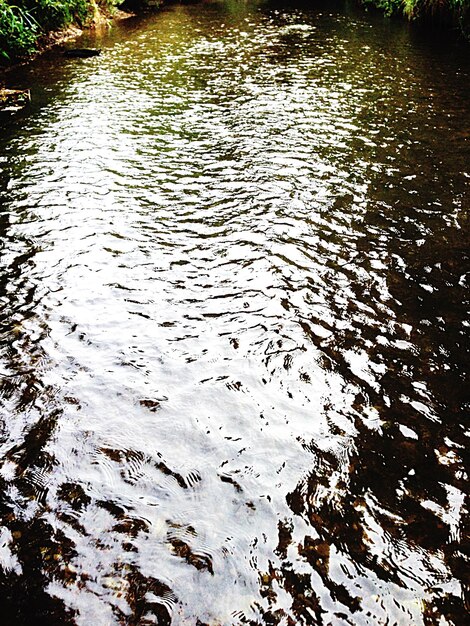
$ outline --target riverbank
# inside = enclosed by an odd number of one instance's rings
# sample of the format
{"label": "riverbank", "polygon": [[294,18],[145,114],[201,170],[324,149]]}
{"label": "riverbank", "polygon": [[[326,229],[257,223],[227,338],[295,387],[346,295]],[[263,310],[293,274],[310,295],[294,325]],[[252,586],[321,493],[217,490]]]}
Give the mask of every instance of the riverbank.
{"label": "riverbank", "polygon": [[132,14],[118,8],[125,4],[123,0],[36,0],[0,0],[0,66],[6,67],[16,63],[21,62],[50,47],[77,37],[82,33],[83,29],[100,27],[111,23],[111,21],[127,18]]}

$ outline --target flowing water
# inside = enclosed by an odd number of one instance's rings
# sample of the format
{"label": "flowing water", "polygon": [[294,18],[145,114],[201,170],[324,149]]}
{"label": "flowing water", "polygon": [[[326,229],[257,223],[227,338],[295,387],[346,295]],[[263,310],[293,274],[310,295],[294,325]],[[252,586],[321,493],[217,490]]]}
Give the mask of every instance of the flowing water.
{"label": "flowing water", "polygon": [[1,122],[0,202],[0,604],[2,625],[323,625],[464,624],[468,606],[465,587],[468,565],[465,447],[469,391],[470,67],[468,51],[399,24],[331,2],[308,8],[234,1],[171,6],[159,13],[129,20],[74,45],[102,46],[101,57],[76,60],[52,52],[10,75],[16,86],[32,88],[32,106],[21,115]]}

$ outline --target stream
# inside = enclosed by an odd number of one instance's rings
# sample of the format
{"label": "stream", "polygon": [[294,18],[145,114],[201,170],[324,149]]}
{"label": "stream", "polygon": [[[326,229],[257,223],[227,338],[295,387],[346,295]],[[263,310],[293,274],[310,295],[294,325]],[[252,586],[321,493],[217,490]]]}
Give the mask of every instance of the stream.
{"label": "stream", "polygon": [[0,121],[0,621],[8,626],[233,626],[393,626],[463,625],[468,614],[468,456],[470,281],[470,56],[466,47],[443,40],[443,36],[357,9],[348,2],[293,3],[207,0],[130,18],[67,45],[101,47],[101,56],[72,60],[53,50],[8,74],[16,88],[31,88],[32,104],[20,114]]}

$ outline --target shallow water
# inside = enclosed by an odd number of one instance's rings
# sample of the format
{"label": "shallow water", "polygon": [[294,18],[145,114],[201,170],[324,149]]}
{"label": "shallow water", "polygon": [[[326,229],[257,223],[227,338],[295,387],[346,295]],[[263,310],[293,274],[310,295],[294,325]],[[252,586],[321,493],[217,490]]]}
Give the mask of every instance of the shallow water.
{"label": "shallow water", "polygon": [[468,514],[465,448],[467,442],[469,314],[470,65],[467,52],[402,25],[331,3],[310,8],[231,2],[169,7],[159,14],[129,20],[78,44],[103,47],[100,58],[74,60],[51,53],[11,75],[18,87],[30,86],[34,103],[24,115],[2,122],[0,138],[0,443],[0,605],[5,625],[134,625],[457,624],[464,624],[468,548],[464,528]]}

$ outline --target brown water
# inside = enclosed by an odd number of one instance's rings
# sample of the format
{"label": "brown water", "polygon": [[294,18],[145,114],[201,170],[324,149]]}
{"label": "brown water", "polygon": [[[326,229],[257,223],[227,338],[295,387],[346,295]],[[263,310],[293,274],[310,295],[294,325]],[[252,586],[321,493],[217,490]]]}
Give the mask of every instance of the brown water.
{"label": "brown water", "polygon": [[32,108],[1,126],[0,213],[0,444],[0,621],[1,625],[296,625],[464,625],[468,549],[465,452],[469,401],[469,350],[470,64],[467,50],[430,39],[411,28],[331,3],[311,9],[230,2],[171,7],[158,14],[128,21],[80,44],[102,46],[101,57],[72,61],[52,52],[9,78],[32,90]]}

